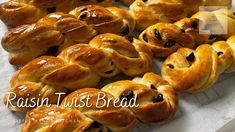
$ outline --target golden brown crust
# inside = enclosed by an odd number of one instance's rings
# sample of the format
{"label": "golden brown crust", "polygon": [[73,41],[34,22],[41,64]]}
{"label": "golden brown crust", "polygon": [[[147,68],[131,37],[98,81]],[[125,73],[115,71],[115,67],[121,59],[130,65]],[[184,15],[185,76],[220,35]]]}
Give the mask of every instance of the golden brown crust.
{"label": "golden brown crust", "polygon": [[47,12],[36,7],[35,6],[23,3],[13,2],[15,1],[9,1],[11,2],[1,3],[0,6],[0,18],[6,25],[10,27],[14,27],[20,25],[26,24],[30,24],[35,22],[47,14]]}
{"label": "golden brown crust", "polygon": [[117,0],[115,1],[119,1],[125,5],[129,6],[136,0]]}
{"label": "golden brown crust", "polygon": [[79,0],[55,0],[51,1],[43,0],[12,0],[14,1],[5,2],[0,4],[0,18],[6,25],[10,27],[14,27],[25,24],[30,24],[35,22],[44,16],[50,13],[55,12],[62,12],[67,13],[73,9],[79,6],[93,4],[91,5],[110,6],[112,5],[112,0],[105,0],[101,1],[93,0],[85,0],[87,1]]}
{"label": "golden brown crust", "polygon": [[[141,75],[148,71],[152,64],[152,56],[151,52],[145,44],[135,39],[134,39],[132,44],[127,40],[123,37],[113,34],[106,33],[108,34],[97,35],[89,44],[80,44],[74,45],[62,51],[57,57],[53,57],[47,56],[40,57],[31,61],[19,70],[11,80],[10,91],[16,93],[17,99],[20,97],[26,98],[28,93],[35,97],[38,93],[46,94],[43,96],[48,97],[48,93],[49,95],[59,91],[66,91],[66,89],[75,90],[79,88],[89,87],[93,87],[99,82],[101,77],[112,77],[118,74],[120,71],[129,76],[134,76]],[[14,110],[19,111],[23,111],[26,109],[16,108],[12,108]],[[58,95],[50,96],[50,98],[53,98],[52,103],[55,103],[56,98],[54,96]],[[5,96],[5,103],[7,101],[8,95]],[[13,102],[17,103],[15,99]]]}
{"label": "golden brown crust", "polygon": [[10,53],[10,63],[14,65],[23,65],[29,61],[39,56],[46,54],[51,55],[50,52],[54,51],[56,55],[59,52],[63,49],[77,43],[87,43],[93,37],[99,33],[114,33],[122,35],[128,35],[133,31],[135,23],[134,19],[130,16],[128,12],[122,9],[114,7],[110,7],[106,8],[98,6],[92,5],[82,6],[75,9],[68,14],[60,12],[52,13],[42,18],[35,23],[30,25],[25,25],[19,26],[6,33],[2,40],[2,47]]}
{"label": "golden brown crust", "polygon": [[82,132],[88,128],[94,122],[89,118],[85,116],[79,111],[75,109],[64,109],[56,106],[56,105],[52,105],[49,107],[45,107],[47,106],[35,108],[31,111],[27,112],[26,117],[25,124],[20,131],[25,132],[43,131],[46,132],[55,131],[59,132],[70,131],[78,132]]}
{"label": "golden brown crust", "polygon": [[[233,50],[235,47],[235,36],[232,36],[228,38],[226,42],[228,43],[229,47],[233,48],[232,49],[232,55],[233,57],[231,62],[233,63],[227,68],[225,72],[234,72],[235,70],[235,56],[234,58],[235,54],[235,50]],[[228,56],[229,59],[229,55],[225,55]],[[225,49],[227,50],[226,47]],[[227,62],[226,60],[225,62]]]}
{"label": "golden brown crust", "polygon": [[153,52],[154,56],[159,57],[166,57],[170,54],[177,50],[178,48],[183,47],[193,48],[195,43],[193,37],[189,34],[185,32],[182,32],[181,28],[173,24],[167,23],[160,23],[153,25],[148,28],[141,33],[139,37],[139,39],[147,44]]}
{"label": "golden brown crust", "polygon": [[[131,110],[135,115],[138,120],[145,123],[163,123],[167,121],[172,118],[176,111],[177,105],[178,103],[176,94],[173,88],[165,81],[160,77],[152,73],[147,73],[142,77],[144,78],[134,78],[133,81],[120,81],[109,84],[103,87],[101,90],[107,92],[111,94],[115,97],[119,97],[124,93],[131,90],[136,96],[137,94],[137,101],[138,107],[131,108]],[[153,102],[153,98],[160,94],[163,96],[163,101],[157,102],[159,103]]]}
{"label": "golden brown crust", "polygon": [[[175,91],[167,82],[157,75],[153,73],[147,73],[141,78],[136,78],[131,81],[120,81],[109,84],[103,87],[101,90],[92,88],[86,88],[77,90],[65,97],[60,106],[57,107],[53,105],[50,107],[35,108],[27,113],[26,120],[22,128],[22,132],[28,132],[28,130],[34,131],[38,131],[47,130],[48,132],[52,131],[52,127],[53,128],[59,131],[67,129],[71,131],[77,131],[80,127],[83,131],[87,131],[89,132],[102,130],[105,132],[109,130],[114,131],[121,132],[126,131],[133,127],[138,121],[146,123],[162,123],[167,121],[173,117],[176,111],[178,103],[178,99]],[[137,100],[136,104],[140,105],[132,107],[120,106],[114,106],[115,103],[121,104],[121,101],[114,101],[114,99],[120,98],[129,98],[124,95],[128,92],[131,93],[129,99],[136,96]],[[89,100],[87,105],[80,107],[83,103],[75,100],[80,100],[88,97],[89,95]],[[100,96],[105,97],[103,98],[107,103],[109,99],[109,105],[103,103],[105,101],[99,101],[97,105],[97,101]],[[96,106],[106,105],[100,109]],[[69,120],[73,121],[76,119],[77,122],[68,122]],[[45,122],[39,122],[44,118]]]}
{"label": "golden brown crust", "polygon": [[87,24],[90,25],[101,34],[104,33],[113,33],[121,35],[127,35],[131,33],[134,29],[135,27],[135,23],[134,19],[126,10],[116,7],[109,7],[105,8],[100,6],[92,5],[89,5],[85,6],[81,6],[71,11],[70,14],[74,15],[75,16],[81,20],[86,21]]}
{"label": "golden brown crust", "polygon": [[196,50],[192,50],[187,48],[181,48],[176,52],[170,55],[165,61],[162,66],[162,74],[163,78],[169,82],[177,91],[184,91],[192,93],[197,92],[204,90],[213,85],[220,74],[226,71],[230,72],[234,71],[234,48],[234,36],[233,36],[227,40],[227,42],[223,41],[214,42],[212,46],[208,45],[203,45],[199,46]]}
{"label": "golden brown crust", "polygon": [[[67,88],[66,90],[62,85],[55,85],[45,84],[43,80],[42,82],[41,79],[47,73],[54,72],[65,65],[63,60],[60,59],[55,57],[46,56],[44,57],[38,58],[32,61],[23,67],[18,71],[15,73],[11,80],[10,88],[8,92],[4,98],[4,102],[6,103],[10,100],[8,99],[13,99],[15,100],[12,100],[12,103],[15,107],[9,104],[8,107],[14,111],[21,111],[19,112],[25,111],[34,107],[35,107],[33,103],[34,102],[28,102],[27,106],[28,105],[32,105],[32,107],[25,108],[25,107],[17,107],[18,102],[18,106],[19,106],[19,102],[17,101],[21,99],[20,98],[29,100],[33,98],[39,99],[44,98],[48,98],[50,102],[48,103],[56,103],[59,96],[54,94],[57,92],[67,92]],[[10,94],[8,93],[12,92],[14,94]],[[14,96],[14,95],[15,93],[15,99]]]}
{"label": "golden brown crust", "polygon": [[139,30],[143,30],[150,26],[159,22],[174,22],[180,19],[187,17],[189,17],[195,13],[199,10],[199,6],[207,5],[214,6],[218,5],[223,6],[231,7],[231,0],[222,0],[222,2],[217,1],[211,2],[212,0],[206,1],[208,0],[202,1],[204,0],[144,0],[146,1],[140,0],[135,0],[131,6],[130,7],[130,11],[131,13],[134,17],[136,21],[136,28]]}
{"label": "golden brown crust", "polygon": [[131,13],[134,17],[136,21],[136,28],[140,30],[143,30],[150,26],[159,22],[172,22],[186,17],[192,15],[193,12],[194,14],[197,10],[195,12],[196,7],[200,7],[199,6],[202,2],[202,0],[196,0],[198,1],[192,0],[173,0],[175,1],[170,0],[164,1],[166,0],[155,1],[157,0],[148,0],[145,2],[141,0],[136,0],[130,7],[130,11]]}
{"label": "golden brown crust", "polygon": [[84,0],[86,1],[82,0],[75,0],[77,1],[71,0],[66,0],[66,1],[59,5],[58,4],[57,11],[66,12],[68,12],[75,8],[79,6],[88,5],[97,5],[105,7],[109,7],[112,6],[112,0]]}
{"label": "golden brown crust", "polygon": [[184,18],[174,23],[177,26],[181,29],[181,31],[186,33],[192,36],[193,40],[193,42],[196,47],[202,44],[208,43],[212,43],[217,38],[209,33],[207,34],[202,33],[205,31],[201,30],[199,32],[200,24],[204,24],[205,27],[207,25],[203,23],[204,22],[199,19],[195,18],[191,17],[193,18]]}
{"label": "golden brown crust", "polygon": [[[109,66],[116,65],[114,69],[117,69],[128,75],[133,76],[139,75],[145,73],[151,67],[152,63],[152,53],[146,45],[146,44],[134,38],[131,46],[130,42],[122,37],[112,34],[106,33],[108,34],[99,35],[92,39],[89,44],[93,47],[95,47],[105,51],[113,62],[114,63]],[[107,74],[105,74],[101,72],[101,74],[105,76],[110,76]],[[105,69],[106,73],[107,71],[114,70],[113,69],[109,69],[111,70]]]}
{"label": "golden brown crust", "polygon": [[[90,97],[89,104],[91,107],[86,106],[82,107],[74,107],[77,105],[74,103],[72,103],[71,107],[77,109],[83,113],[88,117],[105,126],[114,131],[122,131],[126,130],[131,127],[132,127],[136,124],[136,120],[134,114],[126,108],[124,107],[115,107],[114,104],[114,100],[109,101],[109,105],[101,108],[96,107],[99,106],[105,105],[104,101],[99,101],[99,104],[97,104],[97,101],[100,95],[104,96],[107,103],[108,99],[114,98],[111,94],[92,88],[85,88],[76,91],[72,93],[65,97],[61,104],[61,107],[63,107],[69,102],[73,102],[74,98],[80,100],[85,97]],[[71,108],[69,107],[64,107],[67,108]]]}
{"label": "golden brown crust", "polygon": [[140,41],[147,42],[147,44],[151,49],[155,57],[166,57],[177,50],[178,48],[182,47],[191,48],[195,48],[202,44],[210,44],[215,41],[227,39],[230,36],[235,34],[234,28],[230,28],[235,26],[235,16],[233,15],[231,10],[220,9],[211,12],[207,11],[199,12],[195,14],[190,18],[184,18],[175,22],[174,24],[168,23],[158,23],[149,27],[142,32],[139,37]]}

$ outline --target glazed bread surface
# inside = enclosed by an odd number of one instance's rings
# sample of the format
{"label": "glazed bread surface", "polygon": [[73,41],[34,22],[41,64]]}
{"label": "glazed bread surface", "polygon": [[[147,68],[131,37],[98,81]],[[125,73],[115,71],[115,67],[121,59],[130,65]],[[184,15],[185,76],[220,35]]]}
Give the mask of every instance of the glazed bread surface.
{"label": "glazed bread surface", "polygon": [[92,5],[88,5],[86,6],[82,6],[75,9],[68,14],[60,12],[52,13],[44,17],[33,24],[19,26],[6,33],[2,40],[2,45],[5,50],[10,53],[9,60],[12,65],[23,65],[35,58],[44,55],[54,55],[58,54],[61,50],[72,45],[79,43],[86,43],[90,41],[95,35],[105,33],[113,33],[121,35],[127,35],[131,33],[134,29],[135,21],[126,10],[115,7],[111,7],[105,8],[100,6]]}
{"label": "glazed bread surface", "polygon": [[[110,78],[115,76],[121,72],[129,76],[136,76],[141,75],[147,72],[150,68],[152,64],[152,56],[151,52],[147,46],[142,42],[136,39],[133,39],[132,43],[123,37],[113,34],[108,33],[99,35],[92,39],[89,44],[78,44],[67,48],[60,53],[57,57],[47,56],[43,56],[35,59],[31,61],[17,71],[11,80],[9,92],[13,92],[17,95],[13,101],[16,105],[18,98],[31,98],[35,97],[37,98],[48,97],[53,99],[50,99],[51,103],[55,103],[56,97],[55,93],[60,91],[65,93],[68,89],[72,91],[76,90],[80,88],[89,87],[95,87],[102,77]],[[17,108],[9,107],[14,111],[25,111],[31,108]],[[6,95],[4,101],[7,102],[7,99],[13,98],[7,94]]]}
{"label": "glazed bread surface", "polygon": [[[65,97],[61,104],[57,107],[53,105],[50,107],[42,107],[33,109],[27,112],[26,120],[22,128],[22,132],[45,131],[50,132],[55,130],[59,132],[61,131],[67,130],[79,132],[85,131],[89,132],[100,131],[106,132],[113,131],[121,132],[130,130],[137,122],[150,123],[163,123],[167,121],[173,117],[176,111],[178,102],[177,96],[174,90],[167,82],[162,79],[157,75],[153,73],[147,73],[141,78],[139,77],[134,79],[131,81],[120,81],[108,84],[101,89],[87,88],[77,90]],[[113,99],[119,98],[121,99],[125,98],[127,102],[136,97],[136,103],[139,105],[134,107],[116,106],[112,105],[115,103]],[[90,98],[89,103],[91,107],[83,106],[85,107],[78,107],[73,100],[85,98],[89,95]],[[99,108],[96,107],[97,103],[96,102],[102,92],[105,101],[112,99],[107,106]],[[103,105],[103,101],[99,102],[99,106]],[[70,107],[66,106],[70,102]],[[43,121],[40,119],[44,119]],[[122,102],[115,102],[118,103]]]}
{"label": "glazed bread surface", "polygon": [[234,25],[235,27],[235,17],[231,10],[219,9],[211,12],[205,11],[199,12],[195,14],[190,18],[184,18],[173,23],[163,23],[163,22],[155,24],[151,26],[146,29],[139,35],[139,39],[144,42],[146,42],[156,57],[166,57],[177,50],[178,48],[182,47],[191,48],[195,48],[202,44],[210,44],[216,41],[226,39],[230,36],[235,34]]}
{"label": "glazed bread surface", "polygon": [[136,28],[141,31],[145,29],[150,26],[159,22],[174,22],[183,18],[188,17],[199,11],[199,6],[227,6],[229,9],[231,6],[231,0],[203,0],[135,0],[132,5],[131,3],[130,9],[130,13],[132,14],[136,21]]}
{"label": "glazed bread surface", "polygon": [[235,72],[235,36],[231,36],[227,41],[218,41],[210,45],[205,44],[200,46],[195,50],[187,48],[182,48],[178,49],[175,53],[171,54],[164,62],[162,66],[162,77],[166,80],[178,91],[183,91],[191,93],[199,92],[204,90],[208,88],[213,85],[216,81],[219,75],[224,72]]}
{"label": "glazed bread surface", "polygon": [[41,18],[45,16],[50,13],[57,12],[62,12],[67,13],[75,8],[79,6],[86,5],[98,5],[107,7],[108,6],[112,6],[112,0],[50,0],[52,1],[44,0],[10,0],[9,2],[5,2],[0,4],[0,18],[6,25],[10,27],[14,27],[25,24],[29,24],[33,23],[37,21]]}

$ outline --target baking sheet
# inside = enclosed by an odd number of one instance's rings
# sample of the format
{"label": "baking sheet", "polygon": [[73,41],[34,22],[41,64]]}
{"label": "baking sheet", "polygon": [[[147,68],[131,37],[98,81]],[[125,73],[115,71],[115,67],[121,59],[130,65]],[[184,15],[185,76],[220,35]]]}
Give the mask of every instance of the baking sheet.
{"label": "baking sheet", "polygon": [[[180,98],[179,104],[179,108],[175,117],[169,122],[163,125],[153,125],[139,124],[135,129],[134,127],[133,132],[168,132],[172,131],[177,132],[214,132],[218,130],[218,132],[231,132],[235,131],[235,125],[234,121],[235,117],[235,72],[230,74],[225,74],[221,75],[216,84],[212,87],[206,91],[201,93],[191,95],[189,94],[179,94]],[[24,120],[24,114],[9,111],[3,103],[3,96],[8,90],[9,82],[15,70],[15,68],[8,63],[7,53],[0,46],[0,131],[9,132],[16,132],[20,131],[21,125]],[[0,21],[0,39],[7,30],[4,24]],[[160,69],[158,68],[160,64],[159,61],[155,60],[155,64],[151,71],[154,71],[155,73],[159,73]],[[125,79],[119,76],[111,80],[109,79],[104,79],[102,83],[103,84],[107,83],[114,80]],[[7,0],[0,0],[1,3]]]}

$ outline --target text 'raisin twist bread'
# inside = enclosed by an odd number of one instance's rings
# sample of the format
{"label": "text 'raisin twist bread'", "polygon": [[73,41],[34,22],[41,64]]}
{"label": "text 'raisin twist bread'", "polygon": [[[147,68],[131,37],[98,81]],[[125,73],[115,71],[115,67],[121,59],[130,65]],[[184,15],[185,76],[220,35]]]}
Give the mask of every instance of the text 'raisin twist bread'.
{"label": "text 'raisin twist bread'", "polygon": [[[85,131],[90,132],[96,132],[100,131],[105,132],[115,131],[119,132],[126,131],[133,127],[138,121],[145,123],[163,123],[167,121],[173,117],[176,111],[178,102],[177,96],[173,88],[165,81],[155,74],[151,73],[147,73],[141,78],[137,78],[132,81],[120,81],[109,84],[103,87],[101,90],[93,88],[86,88],[77,90],[65,97],[60,106],[53,105],[49,107],[46,106],[33,109],[27,112],[25,123],[24,123],[22,128],[22,132],[26,132],[43,131],[52,132],[56,130],[58,132],[68,131],[81,132]],[[119,101],[113,101],[118,98],[121,99],[125,98],[128,103],[133,97],[134,99],[136,95],[136,101],[135,103],[139,106],[127,107],[122,105],[120,106],[114,106],[114,104],[124,104]],[[90,99],[85,107],[81,107],[77,106],[83,103],[78,101],[82,99],[89,97]],[[101,93],[105,101],[99,101],[97,104],[97,100],[99,100]],[[109,105],[104,103],[109,100]],[[95,107],[97,106],[101,106],[100,108]],[[103,108],[102,106],[102,105],[106,104]],[[77,102],[73,101],[77,99]]]}
{"label": "text 'raisin twist bread'", "polygon": [[165,61],[162,66],[162,77],[170,83],[176,90],[190,92],[190,93],[199,92],[206,89],[214,84],[219,75],[224,72],[235,72],[235,36],[231,36],[227,41],[218,41],[210,45],[205,44],[200,46],[195,50],[190,49],[186,48],[181,48],[176,52],[170,55]]}
{"label": "text 'raisin twist bread'", "polygon": [[[114,76],[121,72],[129,76],[134,76],[141,75],[147,72],[150,68],[152,64],[152,56],[151,52],[147,46],[142,42],[136,39],[133,40],[132,44],[127,40],[123,37],[113,34],[108,33],[99,35],[92,39],[89,44],[80,44],[74,45],[63,50],[57,57],[49,56],[44,56],[34,59],[18,70],[11,80],[9,92],[12,92],[16,94],[15,98],[12,102],[16,104],[18,98],[36,98],[49,97],[51,102],[51,103],[55,103],[56,97],[55,92],[61,91],[65,91],[68,89],[73,91],[79,88],[90,87],[95,87],[102,77],[106,77],[109,78]],[[15,108],[11,107],[12,110],[17,111],[23,111],[29,108]],[[7,94],[5,97],[5,103],[7,100],[7,98],[14,98]]]}
{"label": "text 'raisin twist bread'", "polygon": [[50,13],[56,12],[62,12],[67,13],[75,8],[79,6],[86,5],[94,4],[102,6],[112,6],[112,0],[49,0],[51,1],[45,0],[10,0],[9,2],[5,2],[0,4],[0,18],[4,23],[10,27],[14,27],[25,24],[29,24],[33,23],[37,21],[41,18],[45,16]]}
{"label": "text 'raisin twist bread'", "polygon": [[130,16],[128,12],[122,9],[115,7],[111,7],[105,8],[100,6],[90,5],[82,6],[75,9],[68,14],[58,12],[50,14],[41,19],[37,22],[33,24],[19,26],[6,33],[2,40],[2,45],[4,49],[10,53],[9,60],[12,65],[23,65],[29,61],[39,56],[44,55],[50,55],[55,54],[59,52],[63,49],[71,45],[84,42],[85,43],[89,42],[97,33],[113,33],[122,35],[126,35],[132,32],[134,28],[135,23],[134,19]]}
{"label": "text 'raisin twist bread'", "polygon": [[232,1],[230,0],[180,0],[135,0],[135,1],[130,7],[130,12],[134,17],[136,21],[136,28],[139,30],[143,30],[150,26],[159,22],[173,22],[186,17],[189,17],[195,13],[199,11],[199,6],[226,6],[230,8],[231,6]]}
{"label": "text 'raisin twist bread'", "polygon": [[234,25],[235,27],[235,17],[231,10],[220,9],[215,11],[209,12],[200,12],[192,16],[192,18],[184,18],[178,21],[173,24],[169,23],[158,23],[149,27],[140,34],[139,39],[142,41],[146,42],[153,52],[155,57],[166,57],[177,50],[178,48],[182,47],[191,48],[195,48],[201,44],[205,44],[205,43],[209,44],[217,40],[226,39],[230,36],[235,34]]}

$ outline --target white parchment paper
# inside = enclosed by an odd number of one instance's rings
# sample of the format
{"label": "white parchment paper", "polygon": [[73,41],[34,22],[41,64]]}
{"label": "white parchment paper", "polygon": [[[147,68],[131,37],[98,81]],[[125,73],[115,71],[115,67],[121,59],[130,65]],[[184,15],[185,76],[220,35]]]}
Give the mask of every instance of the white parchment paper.
{"label": "white parchment paper", "polygon": [[[230,74],[225,74],[221,75],[219,79],[215,85],[206,91],[201,93],[191,95],[189,94],[179,94],[180,98],[179,104],[179,108],[176,115],[173,120],[163,125],[152,125],[140,124],[132,131],[139,132],[201,132],[214,132],[218,130],[223,130],[219,132],[235,132],[235,123],[231,121],[235,118],[235,73]],[[8,57],[6,52],[0,46],[0,132],[16,132],[20,131],[21,125],[24,120],[24,114],[21,114],[14,112],[9,111],[3,103],[2,99],[4,94],[8,91],[9,82],[12,76],[15,71],[14,67],[8,63]],[[4,24],[0,21],[0,39],[7,30]],[[153,71],[159,74],[159,70],[156,66],[160,64],[156,63],[152,70]],[[105,83],[112,81],[107,79],[102,82]],[[120,79],[120,77],[116,77],[114,80]],[[0,3],[5,1],[7,0],[0,0]],[[219,129],[225,125],[224,129]]]}

